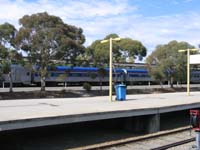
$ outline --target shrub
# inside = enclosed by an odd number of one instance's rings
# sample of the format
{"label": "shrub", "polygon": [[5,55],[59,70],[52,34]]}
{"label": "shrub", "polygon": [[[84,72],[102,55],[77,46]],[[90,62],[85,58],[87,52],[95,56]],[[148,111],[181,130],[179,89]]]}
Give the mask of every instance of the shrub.
{"label": "shrub", "polygon": [[62,89],[60,92],[61,94],[65,94],[67,92],[66,89]]}
{"label": "shrub", "polygon": [[41,91],[39,97],[42,98],[46,98],[47,94],[46,91]]}
{"label": "shrub", "polygon": [[90,73],[89,75],[91,79],[93,79],[97,78],[97,74],[93,73]]}
{"label": "shrub", "polygon": [[91,89],[91,85],[88,83],[84,83],[83,85],[83,89],[87,90],[85,91],[90,91]]}

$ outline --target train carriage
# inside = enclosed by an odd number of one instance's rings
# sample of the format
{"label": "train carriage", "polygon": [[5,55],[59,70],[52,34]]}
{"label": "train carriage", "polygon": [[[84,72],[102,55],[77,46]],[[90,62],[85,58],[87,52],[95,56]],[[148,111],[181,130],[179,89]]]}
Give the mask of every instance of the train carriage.
{"label": "train carriage", "polygon": [[[53,68],[48,68],[48,72],[46,77],[46,81],[47,85],[50,84],[56,85],[60,83],[64,83],[80,85],[84,83],[84,82],[88,82],[92,84],[99,85],[100,82],[103,82],[104,84],[108,84],[109,80],[109,68],[105,68],[105,74],[103,78],[99,75],[99,69],[95,67],[78,67],[60,66],[56,66],[52,69]],[[16,84],[26,84],[26,85],[34,83],[35,84],[40,84],[41,80],[40,78],[39,67],[34,67],[35,71],[31,73],[30,69],[19,65],[11,65],[11,70],[13,83]],[[126,81],[129,85],[130,83],[139,84],[151,82],[155,81],[149,76],[147,69],[143,68],[139,69],[139,68],[135,69],[135,68],[127,69],[125,69],[127,73],[126,76]],[[114,69],[113,70],[113,80],[114,82],[118,82],[122,81],[122,76],[124,69],[125,68],[116,68]],[[200,71],[192,71],[191,74],[191,82],[195,83],[200,82]],[[3,77],[4,83],[9,83],[9,78],[7,74],[4,74]]]}
{"label": "train carriage", "polygon": [[[11,65],[11,71],[12,81],[14,84],[21,85],[30,85],[32,80],[31,79],[31,70],[28,68],[24,67],[20,65]],[[4,82],[6,84],[10,83],[9,75],[7,74],[3,74],[2,77],[2,82]]]}

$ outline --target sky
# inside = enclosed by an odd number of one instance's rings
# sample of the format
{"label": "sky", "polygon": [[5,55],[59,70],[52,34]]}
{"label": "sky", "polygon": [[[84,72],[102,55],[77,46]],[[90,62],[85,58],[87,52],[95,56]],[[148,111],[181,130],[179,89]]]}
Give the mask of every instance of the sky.
{"label": "sky", "polygon": [[29,15],[40,12],[47,12],[51,15],[60,16],[65,23],[83,28],[83,33],[86,37],[85,47],[89,45],[94,41],[98,39],[102,39],[107,35],[114,32],[123,38],[127,37],[141,41],[148,51],[147,52],[148,56],[153,51],[158,44],[167,44],[170,40],[185,41],[197,47],[200,43],[200,0],[0,0],[0,24],[7,22],[13,24],[17,28],[19,28],[18,20],[25,15]]}

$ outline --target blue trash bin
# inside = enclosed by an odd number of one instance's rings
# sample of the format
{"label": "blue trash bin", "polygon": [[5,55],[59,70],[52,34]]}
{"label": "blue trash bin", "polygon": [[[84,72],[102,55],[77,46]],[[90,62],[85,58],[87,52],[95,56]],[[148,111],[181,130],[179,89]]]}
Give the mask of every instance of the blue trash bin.
{"label": "blue trash bin", "polygon": [[117,85],[115,86],[116,94],[116,100],[120,100],[118,101],[122,100],[120,101],[126,100],[126,86],[122,84]]}

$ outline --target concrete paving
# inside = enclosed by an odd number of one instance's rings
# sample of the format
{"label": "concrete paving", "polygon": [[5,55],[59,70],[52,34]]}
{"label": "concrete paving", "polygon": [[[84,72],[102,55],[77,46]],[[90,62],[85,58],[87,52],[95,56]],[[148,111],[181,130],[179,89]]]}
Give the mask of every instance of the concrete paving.
{"label": "concrete paving", "polygon": [[167,112],[176,111],[194,108],[200,108],[200,92],[191,92],[191,96],[187,96],[185,92],[183,93],[176,93],[154,94],[132,95],[127,95],[127,101],[117,101],[111,102],[108,100],[108,96],[84,98],[71,98],[49,99],[42,99],[20,100],[4,100],[0,101],[0,131],[34,127],[62,124],[73,123],[106,119],[126,117],[163,113]]}

